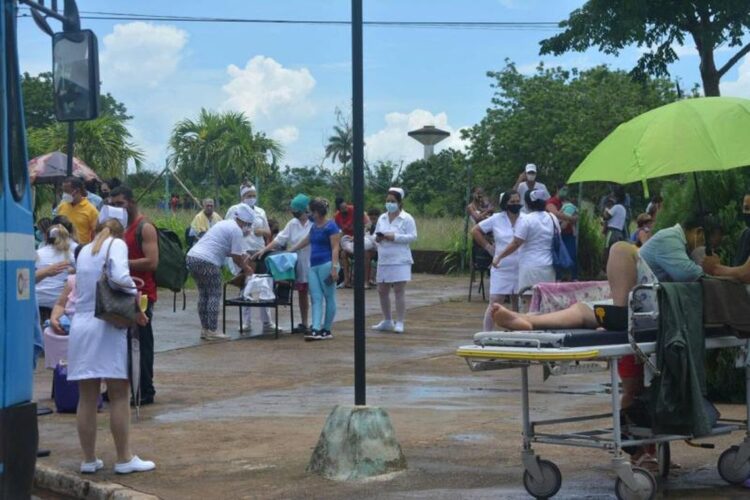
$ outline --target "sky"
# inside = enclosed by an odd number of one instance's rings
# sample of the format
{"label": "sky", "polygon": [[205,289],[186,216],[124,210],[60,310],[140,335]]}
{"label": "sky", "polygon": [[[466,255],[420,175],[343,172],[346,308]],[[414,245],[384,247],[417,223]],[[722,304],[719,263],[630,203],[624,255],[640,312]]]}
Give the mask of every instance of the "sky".
{"label": "sky", "polygon": [[[339,168],[324,160],[324,147],[336,121],[336,107],[350,115],[351,89],[351,41],[349,26],[331,26],[82,20],[82,27],[92,29],[99,38],[101,89],[123,102],[134,119],[128,124],[135,142],[145,153],[147,169],[163,169],[168,153],[168,137],[176,122],[186,118],[196,118],[202,107],[216,111],[232,110],[244,112],[256,128],[281,143],[286,153],[281,163],[296,166],[324,164],[330,168]],[[636,46],[622,51],[618,57],[591,50],[584,53],[570,53],[557,57],[539,56],[539,42],[557,31],[540,29],[526,31],[376,27],[364,27],[365,129],[366,157],[369,161],[388,160],[408,163],[422,156],[422,146],[407,136],[407,131],[432,124],[452,134],[434,149],[464,148],[459,131],[482,120],[494,92],[485,73],[503,68],[506,57],[514,62],[522,73],[533,73],[540,60],[549,66],[585,69],[602,63],[629,71],[641,54]],[[107,0],[77,0],[81,12],[98,11],[141,14],[268,19],[323,20],[350,20],[350,0]],[[364,0],[364,21],[510,21],[559,22],[585,1],[575,0]],[[26,17],[19,19],[19,47],[21,70],[34,74],[51,70],[51,41]],[[675,48],[682,58],[669,69],[686,89],[700,82],[697,53],[691,46]],[[750,57],[746,57],[723,78],[722,94],[750,97]],[[721,48],[716,55],[718,64],[731,57],[733,49]]]}

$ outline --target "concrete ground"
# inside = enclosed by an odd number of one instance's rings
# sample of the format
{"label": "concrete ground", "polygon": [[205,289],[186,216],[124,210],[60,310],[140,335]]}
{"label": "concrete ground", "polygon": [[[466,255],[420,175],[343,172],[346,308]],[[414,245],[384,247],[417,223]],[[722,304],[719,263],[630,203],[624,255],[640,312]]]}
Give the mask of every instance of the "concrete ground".
{"label": "concrete ground", "polygon": [[[187,311],[172,312],[171,296],[163,295],[155,316],[157,404],[143,408],[131,430],[134,453],[157,462],[156,472],[116,477],[110,470],[115,456],[106,412],[100,413],[98,450],[107,467],[91,479],[115,482],[165,499],[304,498],[528,498],[522,484],[520,421],[520,374],[516,369],[473,373],[454,353],[457,346],[470,343],[472,334],[480,329],[485,303],[466,303],[467,278],[419,275],[408,287],[406,334],[367,332],[367,402],[388,409],[408,463],[408,471],[367,481],[340,484],[304,472],[328,413],[336,404],[353,404],[353,378],[352,291],[339,290],[339,315],[331,342],[305,343],[300,336],[284,334],[276,341],[272,335],[213,344],[200,343],[194,293],[189,295]],[[554,377],[542,383],[540,368],[532,370],[531,403],[535,417],[570,416],[586,412],[600,413],[609,411],[608,375],[594,374]],[[749,491],[727,486],[718,476],[715,465],[721,451],[743,439],[737,434],[713,440],[716,450],[693,449],[682,443],[673,444],[672,456],[683,467],[659,487],[665,496],[681,498],[747,498]],[[564,479],[559,498],[614,498],[614,479],[606,452],[539,445],[536,451],[559,466]],[[53,451],[39,463],[71,472],[75,471],[81,459],[73,415],[40,416],[40,445]],[[50,372],[39,369],[36,380],[36,396],[41,405],[50,405]],[[367,291],[367,325],[379,322],[377,292]],[[742,419],[744,406],[721,406],[723,415]],[[228,330],[236,337],[237,313],[229,312]],[[288,326],[288,312],[282,308],[281,325]]]}

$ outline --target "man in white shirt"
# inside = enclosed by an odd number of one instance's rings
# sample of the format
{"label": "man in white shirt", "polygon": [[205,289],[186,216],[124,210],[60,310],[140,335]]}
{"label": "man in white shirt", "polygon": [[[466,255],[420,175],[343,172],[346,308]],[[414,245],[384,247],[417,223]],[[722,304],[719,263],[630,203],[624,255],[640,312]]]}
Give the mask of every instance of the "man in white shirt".
{"label": "man in white shirt", "polygon": [[[264,249],[267,243],[266,238],[270,239],[271,234],[265,210],[257,206],[257,189],[252,185],[242,185],[240,189],[240,203],[229,208],[224,219],[229,220],[233,219],[239,206],[245,205],[251,208],[255,214],[255,218],[252,224],[251,229],[243,238],[244,250],[248,255],[253,255]],[[246,307],[241,309],[244,330],[239,333],[249,332],[251,328],[252,308]],[[276,326],[270,319],[268,308],[260,308],[264,331],[275,330]],[[266,274],[265,264],[261,259],[255,262],[255,274]],[[233,261],[227,260],[227,266],[234,275],[238,274],[239,270]]]}
{"label": "man in white shirt", "polygon": [[525,193],[532,190],[539,189],[549,192],[544,184],[536,181],[537,173],[537,165],[530,163],[525,166],[525,170],[520,175],[514,188],[518,193],[523,203],[522,213],[529,213],[529,209],[526,205],[525,198]]}

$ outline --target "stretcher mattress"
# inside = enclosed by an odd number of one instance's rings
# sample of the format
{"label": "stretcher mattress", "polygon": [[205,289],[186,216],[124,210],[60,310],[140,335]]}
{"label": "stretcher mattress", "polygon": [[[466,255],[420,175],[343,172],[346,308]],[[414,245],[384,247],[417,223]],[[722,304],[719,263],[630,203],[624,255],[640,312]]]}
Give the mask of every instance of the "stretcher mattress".
{"label": "stretcher mattress", "polygon": [[[633,349],[628,341],[626,332],[609,332],[598,330],[570,330],[562,332],[547,331],[501,332],[482,332],[475,335],[475,344],[460,347],[456,352],[460,357],[473,359],[496,360],[508,360],[545,362],[550,361],[602,360],[634,354]],[[706,349],[711,349],[744,346],[748,341],[726,333],[723,329],[707,330],[706,341]],[[639,348],[647,355],[654,353],[656,348],[655,331],[644,331],[637,334]],[[644,340],[646,335],[654,336],[652,341]],[[612,343],[619,335],[621,342]],[[607,332],[616,334],[608,336]],[[561,345],[567,341],[569,345]]]}

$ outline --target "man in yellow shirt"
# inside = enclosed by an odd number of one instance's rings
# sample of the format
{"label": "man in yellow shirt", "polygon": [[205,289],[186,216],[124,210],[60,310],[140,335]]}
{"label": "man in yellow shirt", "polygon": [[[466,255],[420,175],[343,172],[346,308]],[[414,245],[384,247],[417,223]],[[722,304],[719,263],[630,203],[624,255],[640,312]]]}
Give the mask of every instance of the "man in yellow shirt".
{"label": "man in yellow shirt", "polygon": [[213,225],[223,220],[221,216],[214,211],[214,200],[209,198],[203,200],[203,210],[195,216],[191,224],[191,235],[197,239],[201,238]]}
{"label": "man in yellow shirt", "polygon": [[97,210],[88,200],[86,196],[87,193],[82,179],[75,177],[68,177],[63,182],[62,187],[63,191],[62,200],[56,210],[57,214],[66,216],[74,226],[75,238],[78,243],[82,245],[89,243],[93,238],[99,214]]}

